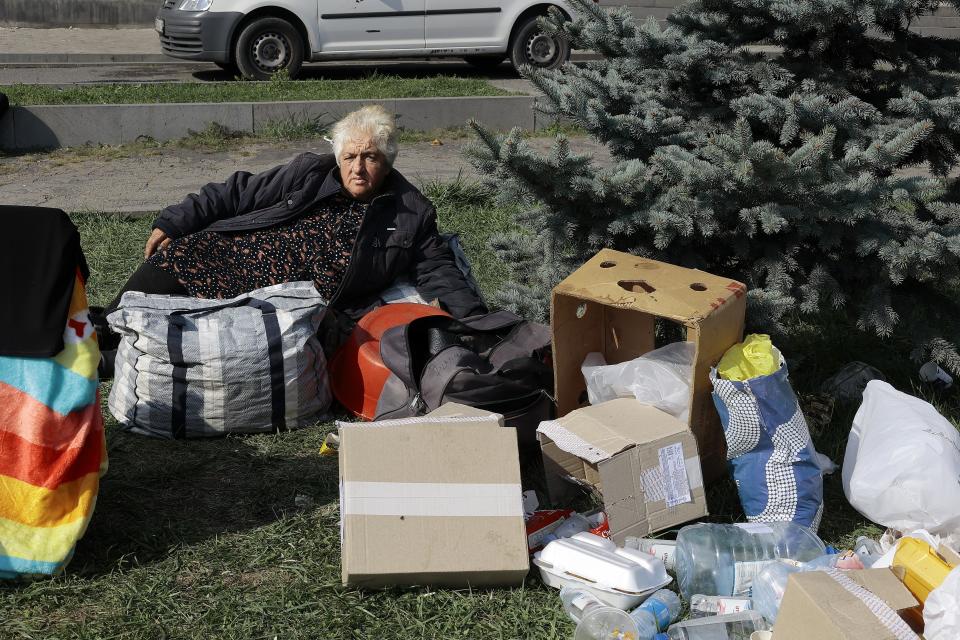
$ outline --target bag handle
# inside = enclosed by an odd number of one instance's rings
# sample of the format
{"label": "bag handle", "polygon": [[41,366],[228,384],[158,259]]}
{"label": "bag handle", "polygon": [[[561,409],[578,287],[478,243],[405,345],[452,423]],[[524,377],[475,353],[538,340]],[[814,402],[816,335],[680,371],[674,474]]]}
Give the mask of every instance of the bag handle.
{"label": "bag handle", "polygon": [[181,317],[188,314],[204,315],[208,313],[232,308],[251,307],[259,310],[264,313],[269,312],[275,312],[277,308],[271,303],[257,298],[249,297],[241,298],[210,306],[197,309],[180,309],[169,312],[169,317]]}
{"label": "bag handle", "polygon": [[[200,310],[203,314],[224,309],[248,306],[260,310],[267,341],[271,387],[271,423],[276,432],[285,428],[285,388],[282,337],[275,306],[266,301],[252,298],[244,298]],[[174,439],[182,439],[186,437],[187,393],[188,387],[186,372],[187,368],[183,355],[183,343],[184,315],[192,310],[171,311],[167,337],[168,353],[173,370],[172,377],[171,431]]]}

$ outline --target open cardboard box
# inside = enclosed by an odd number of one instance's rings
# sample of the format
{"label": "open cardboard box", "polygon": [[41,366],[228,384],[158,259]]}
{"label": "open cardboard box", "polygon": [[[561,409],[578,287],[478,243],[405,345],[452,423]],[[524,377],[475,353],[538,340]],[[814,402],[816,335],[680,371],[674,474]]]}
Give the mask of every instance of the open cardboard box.
{"label": "open cardboard box", "polygon": [[551,317],[557,415],[562,416],[587,404],[586,387],[581,371],[583,360],[590,352],[601,352],[609,364],[621,363],[643,355],[657,347],[655,333],[658,319],[680,324],[686,340],[696,344],[689,425],[697,441],[705,479],[711,480],[724,475],[726,468],[726,446],[718,415],[712,401],[709,372],[728,348],[742,340],[745,311],[745,285],[727,278],[647,259],[605,248],[553,289]]}
{"label": "open cardboard box", "polygon": [[601,494],[612,540],[622,546],[628,536],[642,537],[704,516],[708,514],[696,442],[688,426],[667,413],[631,398],[620,398],[576,410],[562,418],[541,423],[538,432],[550,494],[555,501],[563,498],[570,480]]}

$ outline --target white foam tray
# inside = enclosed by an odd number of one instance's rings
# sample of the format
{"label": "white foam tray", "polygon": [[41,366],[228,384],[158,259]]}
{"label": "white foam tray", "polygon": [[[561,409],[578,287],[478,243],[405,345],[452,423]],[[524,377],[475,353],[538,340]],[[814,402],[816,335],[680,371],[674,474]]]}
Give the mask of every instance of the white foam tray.
{"label": "white foam tray", "polygon": [[584,588],[606,604],[626,610],[637,606],[648,596],[671,582],[662,563],[659,559],[636,550],[618,548],[612,541],[587,533],[579,533],[570,538],[553,541],[534,556],[533,562],[539,569],[544,583],[557,589],[567,586]]}

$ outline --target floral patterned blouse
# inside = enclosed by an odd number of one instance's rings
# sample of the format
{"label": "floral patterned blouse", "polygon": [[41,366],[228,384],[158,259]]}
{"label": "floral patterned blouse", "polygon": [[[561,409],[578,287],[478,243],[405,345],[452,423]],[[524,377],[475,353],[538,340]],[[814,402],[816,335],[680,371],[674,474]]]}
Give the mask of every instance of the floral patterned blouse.
{"label": "floral patterned blouse", "polygon": [[335,293],[347,268],[362,220],[369,206],[340,193],[329,199],[320,210],[280,226],[243,232],[223,233],[203,230],[174,240],[146,260],[150,264],[171,274],[181,282],[191,296],[203,298],[231,298],[258,288],[298,280],[313,280],[320,294],[329,300]]}

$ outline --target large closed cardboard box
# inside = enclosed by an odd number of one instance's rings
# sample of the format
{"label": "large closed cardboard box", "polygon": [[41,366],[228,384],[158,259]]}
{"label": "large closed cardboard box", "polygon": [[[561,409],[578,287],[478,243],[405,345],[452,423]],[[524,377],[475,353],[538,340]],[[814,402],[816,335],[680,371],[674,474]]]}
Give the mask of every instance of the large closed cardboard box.
{"label": "large closed cardboard box", "polygon": [[439,416],[340,426],[341,556],[343,584],[373,587],[396,585],[488,586],[521,585],[529,568],[516,432],[503,426],[501,416],[464,408],[443,410]]}
{"label": "large closed cardboard box", "polygon": [[667,413],[631,398],[620,398],[576,410],[557,420],[541,422],[538,432],[549,490],[554,500],[561,499],[570,480],[598,492],[602,497],[611,537],[618,544],[623,545],[627,536],[641,537],[708,515],[696,441],[688,426]]}
{"label": "large closed cardboard box", "polygon": [[689,424],[698,444],[704,475],[709,481],[725,474],[726,446],[718,415],[712,401],[709,372],[728,348],[743,339],[746,285],[731,279],[610,250],[605,248],[553,289],[551,315],[557,408],[559,417],[587,404],[586,387],[580,368],[586,355],[592,352],[601,352],[609,365],[631,360],[657,347],[656,332],[658,321],[677,324],[684,339],[696,344]]}
{"label": "large closed cardboard box", "polygon": [[919,603],[890,569],[869,569],[867,570],[838,572],[840,583],[823,571],[802,572],[790,575],[773,631],[773,640],[896,640],[899,636],[891,630],[891,625],[906,625],[905,619],[917,619]]}

